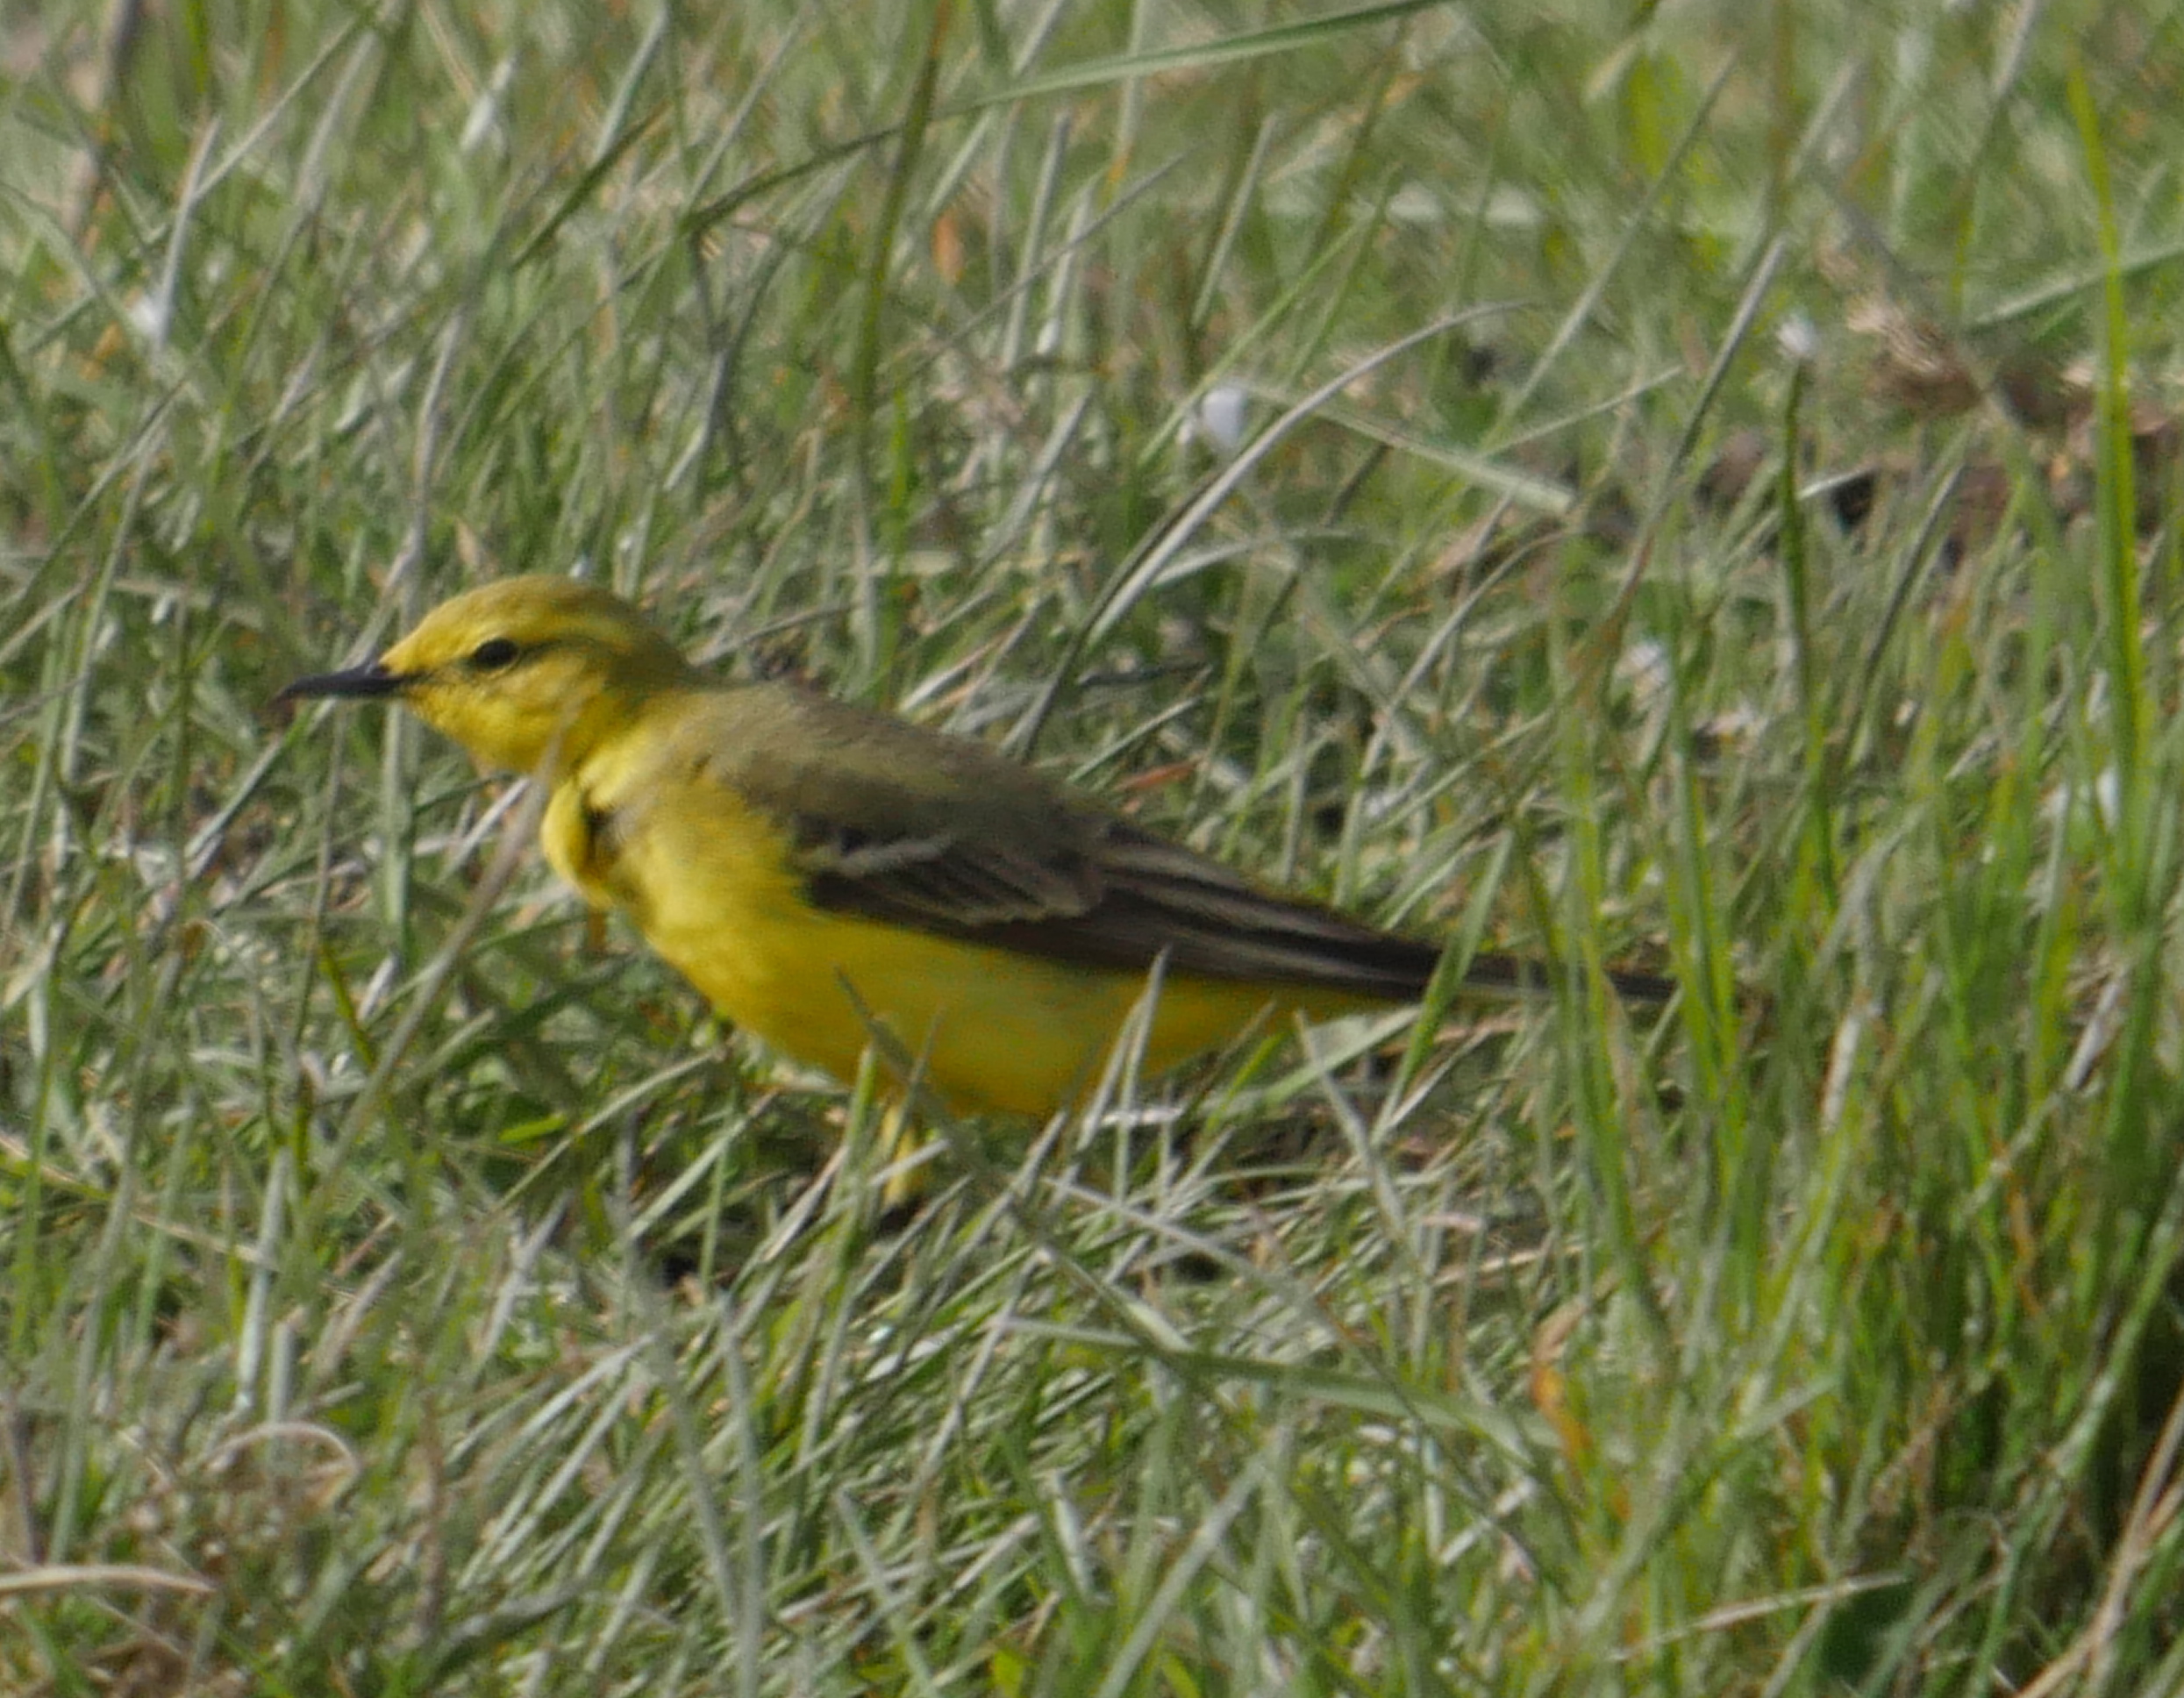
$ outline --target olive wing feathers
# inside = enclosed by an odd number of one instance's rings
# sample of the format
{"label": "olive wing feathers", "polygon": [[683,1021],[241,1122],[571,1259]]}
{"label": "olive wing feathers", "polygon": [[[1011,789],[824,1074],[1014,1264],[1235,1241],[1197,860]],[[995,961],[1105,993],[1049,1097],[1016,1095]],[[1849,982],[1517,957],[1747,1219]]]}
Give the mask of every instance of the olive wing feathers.
{"label": "olive wing feathers", "polygon": [[782,825],[810,900],[827,910],[1081,966],[1140,974],[1163,960],[1167,972],[1214,979],[1291,985],[1394,1002],[1422,995],[1441,955],[1438,946],[1360,924],[1318,904],[1267,892],[1220,863],[1073,798],[1056,785],[981,744],[933,732],[782,683],[720,692],[695,760]]}

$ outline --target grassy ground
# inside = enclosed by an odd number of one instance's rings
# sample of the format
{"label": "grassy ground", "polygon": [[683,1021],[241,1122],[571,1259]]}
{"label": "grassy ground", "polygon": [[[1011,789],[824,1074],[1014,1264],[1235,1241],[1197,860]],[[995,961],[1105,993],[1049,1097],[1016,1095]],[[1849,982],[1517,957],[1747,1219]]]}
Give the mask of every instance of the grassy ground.
{"label": "grassy ground", "polygon": [[[2144,1692],[2184,1685],[2184,1241],[2174,443],[2184,24],[2168,6],[1417,7],[921,4],[900,9],[175,0],[113,38],[68,0],[25,0],[0,48],[0,1690],[26,1694]],[[748,1052],[623,934],[596,935],[504,827],[521,806],[417,729],[349,710],[269,715],[282,681],[362,654],[447,590],[511,569],[584,570],[641,596],[724,668],[797,665],[844,693],[1018,746],[1197,844],[1388,920],[1565,962],[1553,996],[1406,1032],[1328,1031],[1169,1081],[1117,1077],[1106,1114],[1027,1137],[964,1127],[907,1226],[879,1221],[871,1105]],[[1619,960],[1673,969],[1687,988],[1665,1019],[1616,1010],[1594,970]]]}

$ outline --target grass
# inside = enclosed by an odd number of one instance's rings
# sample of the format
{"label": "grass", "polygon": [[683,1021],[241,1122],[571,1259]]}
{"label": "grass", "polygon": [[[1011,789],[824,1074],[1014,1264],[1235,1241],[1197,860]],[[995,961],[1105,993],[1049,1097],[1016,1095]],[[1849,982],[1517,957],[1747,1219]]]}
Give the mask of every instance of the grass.
{"label": "grass", "polygon": [[[0,66],[0,1687],[40,1693],[2139,1693],[2184,1687],[2184,1259],[2174,432],[2179,20],[2158,9],[1242,7],[673,8],[208,0],[103,39],[78,6],[26,0]],[[846,694],[1020,747],[1196,844],[1392,922],[1547,954],[1567,968],[1538,1003],[1260,1046],[1171,1081],[1116,1073],[1100,1112],[1050,1129],[952,1128],[915,1219],[879,1219],[874,1105],[749,1052],[623,934],[595,937],[521,841],[522,801],[410,726],[352,711],[268,714],[280,683],[368,652],[443,593],[499,571],[583,569],[641,596],[724,668],[797,666]],[[1597,966],[1667,963],[1686,988],[1665,1020],[1615,1009]]]}

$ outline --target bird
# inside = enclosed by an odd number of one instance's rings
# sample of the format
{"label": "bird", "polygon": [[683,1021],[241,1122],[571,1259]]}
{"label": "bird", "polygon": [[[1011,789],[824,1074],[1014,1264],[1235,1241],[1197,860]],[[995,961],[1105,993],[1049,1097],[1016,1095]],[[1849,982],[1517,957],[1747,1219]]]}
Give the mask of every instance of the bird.
{"label": "bird", "polygon": [[[696,667],[636,607],[602,586],[549,574],[488,581],[439,604],[373,662],[293,681],[275,699],[351,698],[396,702],[467,750],[482,767],[531,775],[546,788],[539,837],[551,867],[593,907],[617,912],[726,1019],[784,1055],[852,1081],[879,1032],[903,1077],[897,1090],[929,1092],[949,1112],[1046,1117],[1081,1102],[1156,975],[1141,1066],[1161,1074],[1274,1017],[1325,1018],[1419,1002],[1440,966],[1443,947],[1262,885],[980,741],[923,727],[782,676],[734,681]],[[1546,984],[1545,968],[1515,956],[1480,955],[1467,967],[1470,988],[1509,992]],[[1640,973],[1611,973],[1614,988],[1634,1002],[1665,1002],[1674,981]]]}

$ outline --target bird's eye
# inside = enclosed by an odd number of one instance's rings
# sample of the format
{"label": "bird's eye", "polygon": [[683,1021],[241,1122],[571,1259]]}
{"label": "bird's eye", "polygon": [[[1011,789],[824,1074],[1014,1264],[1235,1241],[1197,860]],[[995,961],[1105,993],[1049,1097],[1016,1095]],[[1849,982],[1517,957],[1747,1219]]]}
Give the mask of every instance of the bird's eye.
{"label": "bird's eye", "polygon": [[514,640],[504,637],[496,637],[482,642],[468,657],[468,663],[472,668],[481,671],[496,671],[506,667],[517,659],[520,652],[518,646]]}

